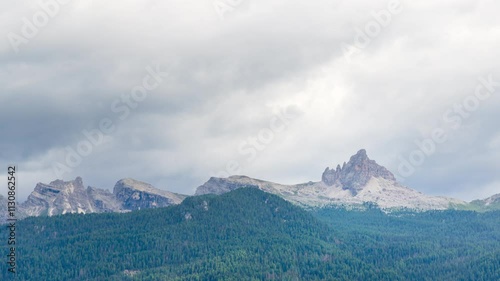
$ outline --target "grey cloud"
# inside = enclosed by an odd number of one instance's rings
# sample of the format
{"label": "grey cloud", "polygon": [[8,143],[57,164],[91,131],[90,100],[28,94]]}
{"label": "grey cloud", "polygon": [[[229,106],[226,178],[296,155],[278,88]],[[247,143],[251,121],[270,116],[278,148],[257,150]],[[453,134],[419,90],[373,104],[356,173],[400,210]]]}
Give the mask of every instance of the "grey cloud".
{"label": "grey cloud", "polygon": [[[416,147],[413,140],[427,137],[434,127],[443,126],[442,113],[474,91],[478,77],[490,74],[500,81],[500,70],[495,63],[499,51],[500,37],[495,29],[500,23],[493,11],[498,10],[498,3],[491,1],[478,2],[470,0],[441,3],[402,1],[404,10],[349,63],[345,61],[342,44],[354,44],[356,27],[362,29],[372,18],[371,12],[386,8],[388,1],[246,1],[221,22],[211,2],[193,3],[173,1],[131,1],[118,6],[100,1],[93,1],[92,7],[70,3],[34,38],[15,55],[7,41],[0,43],[0,131],[0,162],[15,162],[27,169],[22,189],[30,191],[38,180],[52,180],[52,163],[63,161],[65,146],[75,146],[82,138],[82,130],[95,128],[102,118],[109,117],[116,121],[116,131],[75,169],[64,177],[83,176],[87,184],[109,189],[121,177],[133,177],[173,191],[189,193],[232,160],[238,161],[244,173],[269,180],[288,183],[318,179],[324,168],[345,161],[360,148],[367,148],[370,157],[394,171],[398,165],[398,155],[407,155]],[[470,199],[486,194],[499,179],[492,171],[498,167],[498,146],[491,145],[498,133],[498,107],[500,100],[496,94],[483,104],[454,136],[420,167],[404,183],[421,191]],[[143,80],[146,66],[158,64],[170,75],[124,120],[119,120],[109,106]],[[252,161],[238,151],[238,145],[267,127],[276,110],[293,104],[300,114]],[[0,23],[1,30],[19,32],[23,17],[34,13],[17,2],[5,5],[8,17]]]}

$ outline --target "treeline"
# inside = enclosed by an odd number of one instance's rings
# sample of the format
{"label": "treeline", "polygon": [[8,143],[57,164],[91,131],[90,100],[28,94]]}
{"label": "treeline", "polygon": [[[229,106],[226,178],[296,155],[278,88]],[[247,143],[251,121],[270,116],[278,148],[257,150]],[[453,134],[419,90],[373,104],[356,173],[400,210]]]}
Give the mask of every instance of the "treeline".
{"label": "treeline", "polygon": [[[29,218],[18,222],[17,232],[18,272],[16,280],[203,280],[457,280],[500,280],[499,212],[479,214],[471,212],[431,212],[416,214],[409,212],[388,216],[373,208],[365,212],[353,212],[337,209],[326,209],[308,212],[293,205],[276,196],[251,188],[244,188],[219,196],[208,195],[188,198],[180,205],[166,208],[144,210],[123,214],[112,213],[83,215],[71,214],[62,216]],[[7,271],[6,263],[0,262],[0,280],[13,280]],[[3,226],[0,230],[0,238],[5,241],[7,230]],[[0,248],[2,252],[7,253],[5,242]]]}
{"label": "treeline", "polygon": [[[166,208],[145,210],[123,214],[116,213],[81,215],[74,214],[52,217],[29,218],[18,222],[18,280],[224,280],[326,280],[345,279],[351,276],[361,279],[376,278],[380,275],[375,269],[341,250],[332,242],[334,237],[327,225],[319,222],[309,213],[275,196],[253,189],[242,189],[220,196],[204,196],[187,198],[181,205]],[[9,276],[2,263],[1,280],[7,280]],[[6,236],[2,228],[1,237]]]}

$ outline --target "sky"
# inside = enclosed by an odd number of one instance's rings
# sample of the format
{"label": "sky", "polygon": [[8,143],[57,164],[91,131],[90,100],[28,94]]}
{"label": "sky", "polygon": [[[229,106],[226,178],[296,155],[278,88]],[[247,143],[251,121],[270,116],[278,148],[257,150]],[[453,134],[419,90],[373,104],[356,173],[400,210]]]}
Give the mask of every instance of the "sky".
{"label": "sky", "polygon": [[6,183],[8,165],[17,165],[17,197],[23,201],[39,182],[48,183],[56,179],[71,180],[80,175],[86,185],[112,190],[117,180],[128,177],[147,182],[160,189],[189,194],[211,177],[238,174],[285,184],[319,181],[325,168],[341,164],[360,149],[366,149],[369,157],[391,170],[404,185],[428,194],[448,196],[470,201],[500,193],[500,63],[500,2],[492,0],[388,1],[205,0],[201,1],[162,0],[127,0],[118,2],[93,0],[21,0],[3,2],[0,16],[0,118],[0,161]]}

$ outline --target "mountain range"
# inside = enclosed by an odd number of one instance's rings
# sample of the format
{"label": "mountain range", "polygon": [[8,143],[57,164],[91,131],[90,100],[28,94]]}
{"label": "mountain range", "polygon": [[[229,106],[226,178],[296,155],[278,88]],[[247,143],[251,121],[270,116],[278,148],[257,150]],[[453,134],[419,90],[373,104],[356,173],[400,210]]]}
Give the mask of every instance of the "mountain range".
{"label": "mountain range", "polygon": [[[368,157],[366,150],[361,149],[341,166],[337,165],[335,169],[325,168],[320,181],[291,185],[285,185],[243,176],[231,176],[227,178],[219,178],[213,177],[196,189],[195,195],[214,194],[219,195],[243,187],[252,187],[277,195],[294,204],[307,208],[318,208],[333,206],[349,208],[362,208],[367,203],[374,204],[383,210],[406,209],[419,211],[434,210],[457,209],[485,211],[500,209],[500,193],[484,200],[476,200],[469,203],[458,199],[439,196],[430,196],[404,186],[398,182],[393,174],[387,169]],[[56,180],[48,184],[38,183],[25,202],[18,205],[18,217],[37,216],[45,215],[49,216],[68,213],[85,213],[126,212],[148,208],[164,207],[180,204],[188,195],[174,193],[156,188],[147,183],[128,178],[119,180],[115,185],[112,192],[89,186],[85,188],[82,178],[78,177],[72,181]],[[1,208],[5,208],[5,202],[0,204]],[[0,201],[6,201],[4,197],[0,196]]]}
{"label": "mountain range", "polygon": [[331,205],[337,205],[349,207],[361,206],[368,201],[374,203],[383,209],[404,208],[418,210],[440,210],[459,207],[464,208],[469,204],[464,201],[446,197],[429,196],[400,184],[389,170],[368,158],[366,151],[362,149],[352,156],[349,161],[341,166],[337,165],[336,169],[326,168],[322,175],[322,180],[318,182],[312,182],[294,185],[285,185],[254,179],[244,176],[232,176],[228,178],[212,178],[197,189],[196,195],[212,193],[219,194],[245,186],[252,186],[267,192],[278,195],[291,202],[307,207],[323,207]]}
{"label": "mountain range", "polygon": [[[150,184],[128,178],[120,180],[115,184],[112,193],[107,190],[97,188],[89,186],[85,187],[81,177],[77,177],[74,181],[69,181],[56,180],[48,184],[38,183],[33,191],[28,197],[26,201],[18,205],[17,212],[17,218],[23,218],[33,216],[50,216],[71,213],[95,213],[116,212],[120,213],[143,209],[165,207],[179,204],[188,196],[155,188]],[[6,207],[7,205],[5,197],[0,196],[0,217],[1,221],[5,221]]]}
{"label": "mountain range", "polygon": [[[75,281],[153,281],[167,280],[180,281],[203,280],[346,280],[396,281],[413,280],[466,280],[485,281],[500,280],[500,211],[484,212],[457,211],[453,210],[420,212],[397,211],[387,214],[372,206],[362,212],[352,211],[341,208],[320,208],[309,210],[299,207],[276,195],[267,193],[255,188],[239,188],[220,195],[211,194],[187,197],[182,203],[164,208],[150,208],[125,213],[77,214],[31,217],[17,222],[16,249],[19,257],[15,276],[7,270],[9,262],[0,262],[0,280]],[[10,234],[10,228],[0,227],[0,238],[6,242]],[[11,245],[2,242],[0,250],[6,257]]]}

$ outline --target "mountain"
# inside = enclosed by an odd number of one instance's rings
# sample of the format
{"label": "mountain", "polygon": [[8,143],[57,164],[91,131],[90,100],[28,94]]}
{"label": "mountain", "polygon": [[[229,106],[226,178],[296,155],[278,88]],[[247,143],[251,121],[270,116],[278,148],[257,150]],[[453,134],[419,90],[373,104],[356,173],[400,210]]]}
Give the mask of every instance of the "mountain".
{"label": "mountain", "polygon": [[54,181],[49,184],[38,183],[32,193],[28,196],[27,201],[21,204],[20,209],[28,216],[35,216],[46,215],[50,216],[68,213],[89,213],[111,211],[121,211],[119,202],[115,199],[111,193],[91,187],[85,188],[81,177],[77,177],[75,180],[66,182],[61,180]]}
{"label": "mountain", "polygon": [[129,178],[123,179],[117,182],[113,190],[113,194],[118,201],[121,202],[122,207],[127,210],[138,210],[146,208],[154,208],[180,204],[187,196],[185,195],[178,194],[167,191],[154,188],[152,185],[132,179]]}
{"label": "mountain", "polygon": [[475,200],[470,203],[471,207],[470,209],[475,210],[483,211],[494,210],[499,210],[500,208],[500,194],[497,194],[483,200]]}
{"label": "mountain", "polygon": [[[401,212],[388,215],[375,208],[362,212],[350,212],[340,208],[324,208],[309,212],[275,195],[253,188],[240,188],[218,196],[210,195],[188,197],[181,204],[163,208],[145,209],[127,213],[71,214],[50,217],[46,216],[28,218],[17,222],[17,235],[18,269],[16,280],[84,281],[186,280],[476,280],[481,281],[500,280],[500,251],[498,247],[500,236],[500,212],[481,213],[461,211],[435,211],[419,213]],[[0,280],[11,280],[6,261],[0,264]],[[9,233],[8,228],[1,227],[0,238],[6,242]],[[0,252],[9,253],[8,243],[1,243]]]}
{"label": "mountain", "polygon": [[497,195],[494,195],[486,199],[482,200],[486,206],[496,204],[500,204],[500,194],[495,194]]}
{"label": "mountain", "polygon": [[367,155],[366,150],[362,149],[357,154],[352,156],[347,164],[344,162],[343,166],[337,165],[336,170],[332,169],[326,168],[322,176],[322,182],[329,186],[337,186],[344,190],[349,190],[354,196],[363,190],[372,178],[379,178],[387,180],[387,181],[396,182],[394,175],[384,167],[377,164],[374,160],[370,160]]}
{"label": "mountain", "polygon": [[[366,150],[362,149],[341,166],[337,165],[335,169],[326,168],[321,177],[322,181],[291,185],[285,185],[243,176],[231,176],[227,178],[211,178],[205,183],[197,188],[195,195],[214,194],[218,195],[244,187],[251,187],[260,189],[266,192],[278,195],[295,204],[306,208],[317,207],[340,206],[350,208],[364,208],[365,203],[372,203],[386,210],[392,210],[405,208],[419,211],[453,209],[484,211],[500,209],[499,194],[484,200],[477,200],[470,203],[457,199],[435,196],[429,196],[398,183],[394,175],[387,169],[368,157]],[[120,180],[114,186],[113,193],[106,190],[93,187],[84,187],[82,179],[78,177],[72,181],[55,180],[49,184],[38,183],[26,201],[18,206],[17,214],[19,219],[27,216],[54,215],[69,213],[86,213],[125,212],[142,209],[163,207],[179,204],[188,196],[158,189],[147,183],[128,178]],[[6,207],[5,198],[0,197],[0,204]],[[5,216],[0,215],[1,222],[5,222]]]}
{"label": "mountain", "polygon": [[117,182],[112,193],[106,190],[88,186],[86,189],[80,176],[74,180],[70,181],[55,180],[49,184],[38,183],[33,191],[28,197],[26,201],[19,206],[19,213],[23,216],[55,215],[69,213],[92,213],[115,212],[124,212],[146,208],[166,207],[175,204],[179,204],[186,196],[157,189],[146,183],[131,179],[123,179]]}
{"label": "mountain", "polygon": [[221,194],[242,187],[253,187],[282,197],[291,202],[307,207],[323,207],[331,205],[351,206],[361,206],[367,202],[374,203],[384,209],[396,209],[405,208],[417,210],[442,210],[454,207],[468,205],[465,201],[451,198],[430,196],[404,186],[397,182],[393,174],[384,167],[379,165],[375,161],[368,158],[366,151],[362,149],[350,158],[348,162],[338,166],[334,169],[326,168],[322,175],[322,181],[293,185],[284,185],[242,176],[233,176],[226,178],[211,178],[204,184],[197,188],[196,195],[209,194]]}
{"label": "mountain", "polygon": [[[69,214],[64,216],[31,218],[18,222],[18,228],[23,230],[18,233],[18,250],[23,252],[16,280],[32,280],[34,275],[39,280],[190,280],[340,280],[344,276],[351,276],[358,280],[365,278],[376,280],[393,273],[362,262],[336,246],[330,229],[306,211],[274,195],[255,189],[240,189],[220,196],[208,195],[188,198],[180,204],[166,208],[149,209],[121,214],[115,213],[83,215]],[[8,275],[5,263],[1,263],[0,279],[4,280]],[[0,238],[6,234],[6,228],[1,228]],[[4,250],[5,245],[0,245],[0,250]]]}

